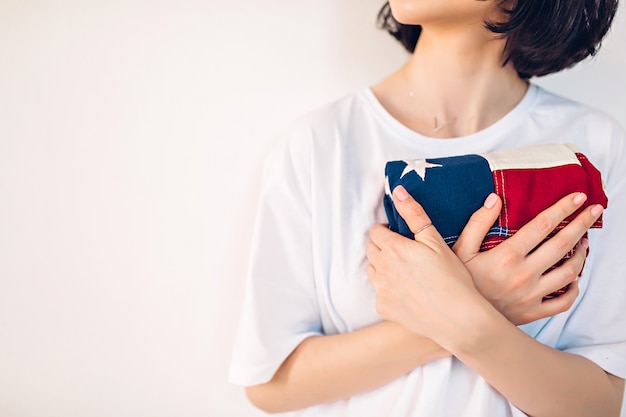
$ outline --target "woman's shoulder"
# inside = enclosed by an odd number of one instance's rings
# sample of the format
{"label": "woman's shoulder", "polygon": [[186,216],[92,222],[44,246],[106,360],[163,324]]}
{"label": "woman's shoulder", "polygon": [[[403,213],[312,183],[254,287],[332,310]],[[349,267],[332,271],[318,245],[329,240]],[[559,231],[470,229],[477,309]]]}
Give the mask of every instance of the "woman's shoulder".
{"label": "woman's shoulder", "polygon": [[579,126],[586,125],[592,128],[602,129],[604,131],[609,130],[623,133],[624,129],[616,119],[605,111],[587,104],[564,96],[548,90],[540,86],[536,86],[537,92],[537,104],[535,107],[535,112],[560,124]]}
{"label": "woman's shoulder", "polygon": [[356,125],[369,124],[374,116],[369,108],[368,99],[369,88],[365,87],[344,95],[336,99],[314,108],[307,112],[300,115],[286,125],[279,135],[280,142],[288,146],[312,146],[324,148],[335,145],[337,141],[344,141],[349,140]]}
{"label": "woman's shoulder", "polygon": [[305,173],[312,168],[312,161],[332,158],[337,149],[346,148],[354,138],[354,125],[364,122],[367,117],[367,111],[364,107],[364,89],[361,89],[314,108],[300,115],[287,124],[275,136],[266,154],[265,161],[266,168],[272,166],[293,169],[301,173]]}
{"label": "woman's shoulder", "polygon": [[537,109],[536,113],[541,114],[537,118],[543,121],[536,124],[541,128],[546,128],[546,134],[553,137],[549,140],[572,143],[585,154],[602,173],[604,180],[608,186],[623,182],[626,176],[626,165],[624,161],[626,157],[626,132],[621,124],[612,116],[606,112],[597,108],[540,88]]}
{"label": "woman's shoulder", "polygon": [[623,162],[626,157],[626,134],[624,128],[613,116],[602,110],[587,104],[560,95],[537,86],[537,100],[532,113],[529,124],[534,126],[540,136],[551,136],[543,140],[573,143],[587,155],[604,164],[607,169],[612,165]]}

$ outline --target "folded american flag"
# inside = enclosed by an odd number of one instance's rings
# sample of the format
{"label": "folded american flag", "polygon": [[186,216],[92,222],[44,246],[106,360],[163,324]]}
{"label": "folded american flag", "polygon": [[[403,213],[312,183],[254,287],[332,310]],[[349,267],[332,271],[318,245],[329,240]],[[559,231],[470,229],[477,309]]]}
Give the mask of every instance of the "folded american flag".
{"label": "folded american flag", "polygon": [[[387,162],[385,170],[386,178],[384,204],[390,229],[412,239],[414,236],[394,206],[391,193],[396,186],[401,185],[422,205],[434,225],[449,245],[454,244],[472,214],[481,207],[488,195],[493,192],[499,195],[503,202],[501,214],[481,245],[481,250],[491,249],[515,233],[539,213],[570,193],[583,191],[588,198],[580,209],[563,221],[550,236],[567,225],[579,212],[590,205],[600,204],[607,208],[608,200],[603,190],[601,174],[575,146],[568,144],[547,144],[481,154]],[[602,216],[591,227],[602,228]]]}

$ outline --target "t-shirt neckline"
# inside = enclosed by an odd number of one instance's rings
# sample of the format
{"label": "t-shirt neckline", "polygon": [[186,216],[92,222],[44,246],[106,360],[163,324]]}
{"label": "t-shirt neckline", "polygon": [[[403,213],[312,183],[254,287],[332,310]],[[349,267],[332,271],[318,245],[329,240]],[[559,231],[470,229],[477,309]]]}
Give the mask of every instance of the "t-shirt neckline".
{"label": "t-shirt neckline", "polygon": [[365,87],[362,92],[362,96],[376,115],[390,128],[407,140],[414,142],[420,142],[431,146],[436,145],[444,146],[452,144],[456,145],[467,142],[476,143],[484,139],[498,137],[503,133],[514,129],[517,123],[526,119],[540,91],[540,87],[530,82],[528,88],[523,97],[517,105],[501,118],[493,124],[484,129],[469,135],[451,138],[437,138],[424,135],[413,130],[400,122],[385,109],[373,92],[371,87]]}

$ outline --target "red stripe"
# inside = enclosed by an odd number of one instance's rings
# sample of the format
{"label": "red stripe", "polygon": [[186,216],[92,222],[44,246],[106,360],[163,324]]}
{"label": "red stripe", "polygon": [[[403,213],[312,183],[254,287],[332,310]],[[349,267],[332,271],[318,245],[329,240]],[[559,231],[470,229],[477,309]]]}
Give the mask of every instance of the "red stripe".
{"label": "red stripe", "polygon": [[[600,204],[606,208],[608,204],[608,200],[604,192],[600,173],[588,160],[584,155],[576,153],[581,165],[565,165],[557,167],[533,169],[515,169],[497,170],[492,172],[495,191],[501,198],[503,202],[503,207],[498,222],[499,227],[507,228],[510,237],[541,212],[551,206],[564,196],[576,192],[583,192],[587,195],[587,199],[581,208],[564,220],[546,239],[550,238],[563,228],[589,205]],[[507,237],[500,236],[486,237],[481,246],[481,251],[489,250],[503,242]],[[574,254],[573,249],[545,273],[559,266]],[[567,286],[546,296],[545,299],[557,297],[567,291]],[[595,228],[602,228],[602,216],[591,226]]]}

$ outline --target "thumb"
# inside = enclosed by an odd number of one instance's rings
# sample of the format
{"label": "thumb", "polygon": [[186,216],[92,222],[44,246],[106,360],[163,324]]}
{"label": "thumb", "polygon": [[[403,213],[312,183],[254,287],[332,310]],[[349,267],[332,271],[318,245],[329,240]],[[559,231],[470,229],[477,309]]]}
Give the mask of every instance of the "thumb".
{"label": "thumb", "polygon": [[502,201],[497,194],[491,193],[486,199],[482,207],[473,213],[463,230],[459,238],[453,246],[453,250],[460,259],[465,262],[478,254],[481,245],[485,237],[499,216],[502,206]]}
{"label": "thumb", "polygon": [[432,224],[431,220],[421,205],[416,201],[413,198],[402,185],[398,185],[393,191],[392,195],[395,207],[400,215],[414,235],[415,240],[418,240],[418,235],[423,233],[429,235],[433,233],[438,234]]}

